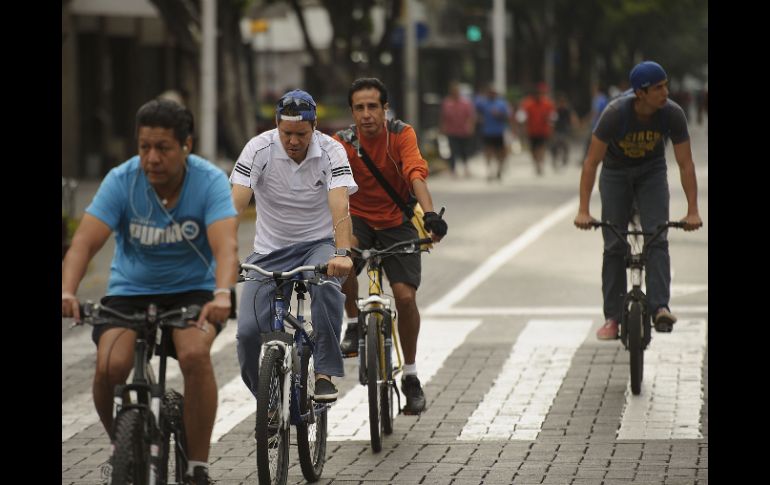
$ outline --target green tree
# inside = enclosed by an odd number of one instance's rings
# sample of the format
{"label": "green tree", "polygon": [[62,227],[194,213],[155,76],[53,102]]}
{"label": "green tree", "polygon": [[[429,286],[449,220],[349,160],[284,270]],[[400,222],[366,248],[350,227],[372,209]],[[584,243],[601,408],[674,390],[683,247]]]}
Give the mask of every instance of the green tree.
{"label": "green tree", "polygon": [[[245,142],[256,134],[256,114],[257,110],[252,88],[249,84],[249,64],[250,49],[241,39],[240,21],[249,2],[245,0],[217,0],[217,109],[218,143],[225,151],[228,157],[235,158],[240,152]],[[150,0],[158,9],[168,30],[173,34],[187,62],[181,63],[183,71],[182,76],[199,81],[200,75],[201,25],[201,0],[181,1],[177,0]],[[197,99],[200,91],[198,84],[193,84],[191,98]]]}

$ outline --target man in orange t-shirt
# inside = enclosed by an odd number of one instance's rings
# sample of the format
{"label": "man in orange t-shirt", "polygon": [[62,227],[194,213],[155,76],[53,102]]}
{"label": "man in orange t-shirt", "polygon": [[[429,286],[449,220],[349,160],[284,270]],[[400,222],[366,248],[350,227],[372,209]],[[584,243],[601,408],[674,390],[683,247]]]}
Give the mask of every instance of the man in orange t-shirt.
{"label": "man in orange t-shirt", "polygon": [[547,84],[541,82],[538,83],[536,92],[532,95],[527,97],[521,102],[520,109],[526,113],[526,128],[535,168],[538,175],[542,175],[546,149],[546,145],[552,133],[552,129],[553,119],[556,111],[553,101],[547,96],[548,88]]}
{"label": "man in orange t-shirt", "polygon": [[[431,196],[426,182],[428,167],[419,150],[414,128],[399,120],[386,120],[387,100],[388,94],[385,85],[377,78],[360,78],[352,84],[348,93],[348,99],[355,125],[334,134],[334,138],[341,142],[347,153],[354,178],[360,189],[349,198],[355,246],[362,249],[371,248],[378,241],[386,247],[398,242],[419,237],[414,226],[384,189],[360,157],[359,146],[363,149],[403,201],[408,202],[412,193],[424,210],[424,226],[436,243],[447,234],[447,224],[434,210]],[[419,414],[424,410],[426,401],[417,373],[416,362],[417,341],[420,327],[420,317],[416,302],[416,293],[421,277],[421,264],[420,253],[383,258],[382,265],[392,288],[398,314],[398,329],[405,362],[401,387],[407,399],[404,414]],[[340,347],[344,357],[355,357],[358,352],[357,306],[358,286],[356,275],[363,267],[363,261],[355,258],[355,273],[346,279],[343,290],[346,296],[345,308],[348,316],[347,328]]]}

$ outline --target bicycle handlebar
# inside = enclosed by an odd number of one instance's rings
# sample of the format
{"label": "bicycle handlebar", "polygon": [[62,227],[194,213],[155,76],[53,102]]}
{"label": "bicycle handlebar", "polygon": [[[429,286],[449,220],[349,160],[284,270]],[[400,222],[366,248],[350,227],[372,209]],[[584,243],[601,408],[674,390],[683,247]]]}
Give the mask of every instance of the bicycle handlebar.
{"label": "bicycle handlebar", "polygon": [[139,312],[129,315],[104,305],[88,301],[80,306],[81,322],[96,326],[111,323],[130,328],[136,328],[148,323],[158,322],[160,327],[170,327],[185,328],[189,326],[187,320],[197,320],[202,309],[200,305],[193,304],[189,306],[171,310],[158,314],[155,305],[150,305],[147,311]]}
{"label": "bicycle handlebar", "polygon": [[[243,270],[253,270],[262,275],[276,279],[289,279],[301,272],[312,271],[318,275],[323,275],[327,273],[328,266],[327,264],[299,266],[289,271],[284,272],[274,271],[268,271],[255,264],[242,263],[239,267]],[[238,283],[248,281],[245,276],[241,274],[238,278]],[[307,280],[312,283],[314,280]]]}
{"label": "bicycle handlebar", "polygon": [[649,240],[645,242],[645,246],[651,244],[662,232],[668,228],[685,228],[685,222],[681,221],[668,221],[659,225],[653,232],[634,231],[622,230],[608,221],[593,221],[589,224],[595,228],[602,227],[607,227],[622,241],[627,244],[628,244],[626,237],[630,235],[652,236]]}
{"label": "bicycle handlebar", "polygon": [[428,250],[422,248],[422,244],[428,244],[433,243],[432,238],[423,238],[398,242],[382,250],[374,249],[362,249],[354,247],[350,250],[360,255],[362,259],[370,259],[379,256],[388,256],[396,254],[409,254]]}

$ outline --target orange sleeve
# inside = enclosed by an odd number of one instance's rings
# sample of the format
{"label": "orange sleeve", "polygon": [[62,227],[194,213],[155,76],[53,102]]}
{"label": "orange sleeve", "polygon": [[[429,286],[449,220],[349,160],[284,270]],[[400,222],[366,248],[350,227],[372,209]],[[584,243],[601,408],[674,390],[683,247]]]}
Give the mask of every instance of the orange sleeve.
{"label": "orange sleeve", "polygon": [[403,131],[395,136],[398,156],[402,162],[402,173],[405,179],[411,183],[414,179],[426,180],[429,172],[427,162],[422,156],[419,149],[415,132],[412,126],[407,126]]}

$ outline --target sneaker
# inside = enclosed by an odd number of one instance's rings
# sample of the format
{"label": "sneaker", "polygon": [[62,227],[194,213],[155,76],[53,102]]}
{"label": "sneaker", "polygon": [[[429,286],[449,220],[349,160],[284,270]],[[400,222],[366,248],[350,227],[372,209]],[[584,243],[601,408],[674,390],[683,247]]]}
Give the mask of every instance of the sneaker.
{"label": "sneaker", "polygon": [[358,324],[349,324],[347,326],[344,337],[340,345],[340,347],[343,358],[355,357],[358,356]]}
{"label": "sneaker", "polygon": [[418,415],[426,408],[426,401],[419,379],[416,375],[405,375],[401,381],[401,385],[402,391],[406,397],[406,404],[402,410],[405,415]]}
{"label": "sneaker", "polygon": [[323,378],[316,378],[313,401],[327,403],[336,401],[338,395],[338,391],[335,385],[329,379]]}
{"label": "sneaker", "polygon": [[187,485],[211,485],[216,483],[208,476],[208,468],[203,466],[195,466],[193,470],[193,475],[185,475],[184,484]]}
{"label": "sneaker", "polygon": [[604,324],[597,330],[596,335],[599,340],[610,340],[618,338],[618,330],[619,326],[617,321],[613,319],[607,319]]}
{"label": "sneaker", "polygon": [[112,483],[111,480],[112,471],[111,458],[109,458],[103,463],[99,466],[101,483],[103,485],[109,485]]}
{"label": "sneaker", "polygon": [[672,331],[673,325],[678,319],[665,307],[660,307],[655,316],[654,321],[655,331],[663,333],[668,333]]}

